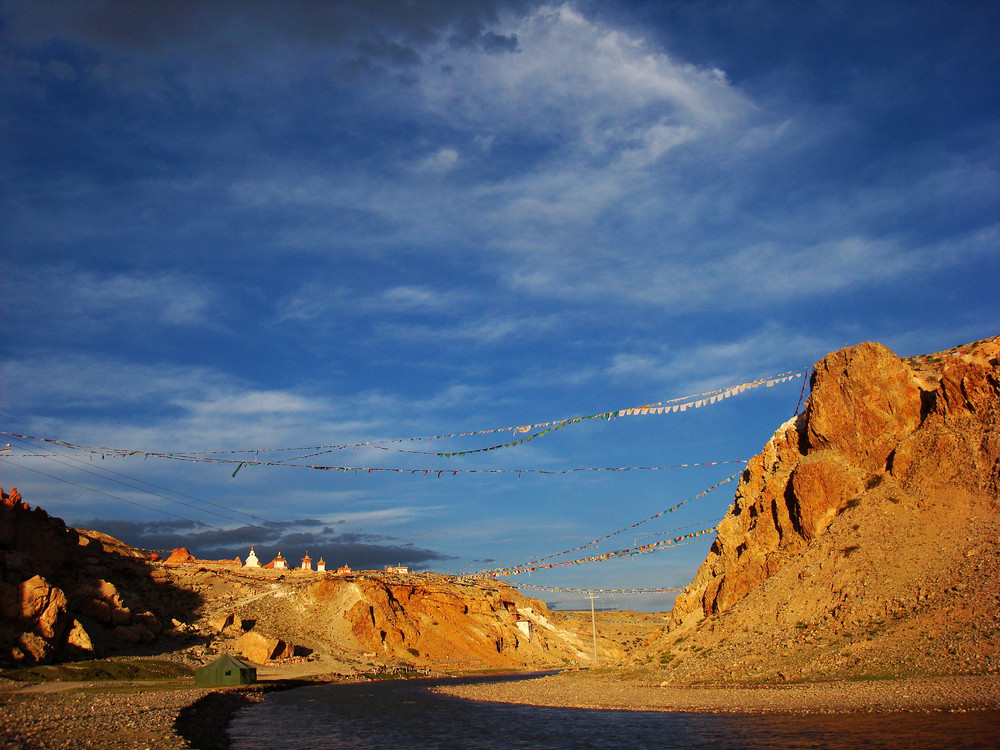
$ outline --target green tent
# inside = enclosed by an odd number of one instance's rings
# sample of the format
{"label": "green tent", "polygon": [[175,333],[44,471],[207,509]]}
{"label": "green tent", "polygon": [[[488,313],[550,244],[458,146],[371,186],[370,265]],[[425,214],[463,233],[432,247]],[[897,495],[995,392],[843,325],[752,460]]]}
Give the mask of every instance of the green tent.
{"label": "green tent", "polygon": [[227,654],[222,656],[205,666],[195,670],[195,680],[197,686],[220,686],[250,684],[255,683],[257,678],[256,669],[239,659]]}

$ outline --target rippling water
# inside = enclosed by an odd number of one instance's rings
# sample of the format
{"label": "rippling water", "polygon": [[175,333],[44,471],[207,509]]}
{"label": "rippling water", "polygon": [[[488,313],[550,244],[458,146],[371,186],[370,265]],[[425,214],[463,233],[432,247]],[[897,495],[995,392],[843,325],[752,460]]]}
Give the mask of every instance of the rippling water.
{"label": "rippling water", "polygon": [[[308,687],[269,694],[264,701],[240,712],[229,727],[233,750],[388,748],[395,750],[426,750],[438,748],[633,748],[781,748],[787,750],[802,748],[1000,748],[1000,712],[905,714],[748,715],[584,710],[472,702],[430,692],[427,688],[443,680],[411,680]],[[464,678],[465,682],[512,679],[508,677]]]}

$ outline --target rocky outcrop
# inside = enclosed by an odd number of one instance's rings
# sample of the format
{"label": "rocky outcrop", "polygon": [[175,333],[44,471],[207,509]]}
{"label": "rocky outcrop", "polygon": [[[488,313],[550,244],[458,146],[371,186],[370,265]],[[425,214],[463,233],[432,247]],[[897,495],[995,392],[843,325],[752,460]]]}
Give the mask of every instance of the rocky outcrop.
{"label": "rocky outcrop", "polygon": [[165,561],[166,564],[177,565],[194,563],[196,559],[186,548],[182,547],[183,548],[174,549]]}
{"label": "rocky outcrop", "polygon": [[[14,488],[9,494],[0,490],[0,663],[28,664],[70,657],[87,656],[131,644],[149,644],[161,630],[158,618],[147,605],[138,610],[129,605],[150,600],[155,608],[161,606],[170,590],[169,584],[156,582],[142,553],[100,532],[75,530],[38,508],[32,509]],[[187,604],[194,599],[181,596]]]}
{"label": "rocky outcrop", "polygon": [[[738,487],[733,506],[719,526],[717,539],[689,587],[676,599],[671,617],[673,626],[692,625],[706,616],[725,612],[822,539],[833,522],[846,510],[882,497],[898,505],[904,496],[928,504],[930,498],[959,497],[994,505],[1000,493],[1000,345],[999,337],[935,355],[902,360],[882,345],[869,342],[832,353],[816,364],[804,413],[779,428],[760,454],[751,459]],[[885,539],[884,546],[905,545],[906,539]]]}
{"label": "rocky outcrop", "polygon": [[[448,668],[551,666],[585,659],[579,637],[556,628],[548,620],[544,603],[525,597],[508,585],[489,580],[462,583],[450,577],[422,574],[402,577],[370,575],[349,578],[330,576],[312,585],[309,592],[313,611],[327,615],[319,620],[331,623],[330,636],[338,636],[342,647],[371,658]],[[344,623],[340,631],[332,625],[338,622]],[[518,626],[518,622],[531,623],[531,627]]]}

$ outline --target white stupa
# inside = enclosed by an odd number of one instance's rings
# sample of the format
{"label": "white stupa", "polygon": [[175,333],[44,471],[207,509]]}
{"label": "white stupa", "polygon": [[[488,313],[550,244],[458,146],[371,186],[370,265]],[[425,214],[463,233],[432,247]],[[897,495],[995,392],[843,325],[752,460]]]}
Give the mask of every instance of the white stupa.
{"label": "white stupa", "polygon": [[255,553],[253,544],[247,558],[244,567],[252,567],[256,568],[260,567],[259,561]]}

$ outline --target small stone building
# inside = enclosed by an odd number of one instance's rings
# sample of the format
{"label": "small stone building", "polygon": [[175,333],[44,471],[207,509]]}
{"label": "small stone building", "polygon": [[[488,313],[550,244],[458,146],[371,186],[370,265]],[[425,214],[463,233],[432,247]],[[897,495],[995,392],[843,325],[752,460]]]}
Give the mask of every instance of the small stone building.
{"label": "small stone building", "polygon": [[251,567],[255,568],[260,567],[259,561],[255,553],[253,544],[247,558],[244,567]]}
{"label": "small stone building", "polygon": [[322,556],[317,563],[317,572],[326,572],[326,564]]}
{"label": "small stone building", "polygon": [[307,571],[312,571],[312,560],[307,551],[301,562],[300,570]]}

